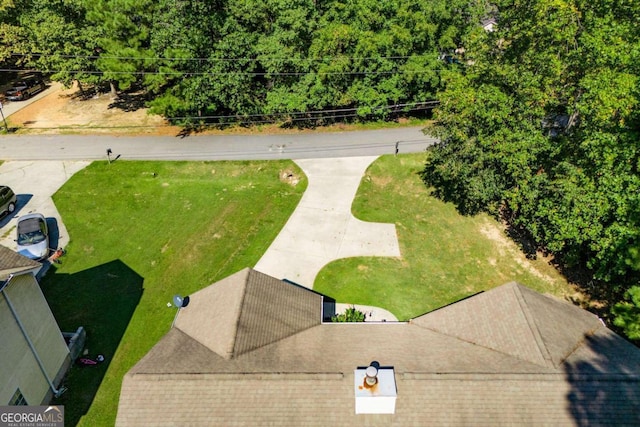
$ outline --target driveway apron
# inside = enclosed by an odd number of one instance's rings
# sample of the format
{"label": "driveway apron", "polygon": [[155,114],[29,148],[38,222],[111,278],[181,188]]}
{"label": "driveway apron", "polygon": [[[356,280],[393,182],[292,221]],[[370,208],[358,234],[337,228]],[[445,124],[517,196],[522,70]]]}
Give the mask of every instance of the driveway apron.
{"label": "driveway apron", "polygon": [[51,234],[57,236],[56,241],[50,242],[50,246],[65,247],[69,241],[69,236],[59,213],[52,199],[52,195],[75,173],[87,166],[91,162],[83,161],[10,161],[3,163],[0,167],[0,185],[6,185],[12,188],[17,196],[17,206],[13,214],[9,214],[0,220],[0,244],[12,250],[16,250],[15,235],[15,224],[18,217],[29,213],[38,212],[45,216],[50,227]]}
{"label": "driveway apron", "polygon": [[341,258],[361,256],[377,256],[400,257],[400,251],[394,224],[364,222],[357,219],[351,214],[351,206],[361,180],[367,168],[377,156],[317,159],[304,159],[295,161],[308,177],[308,186],[299,204],[282,230],[255,267],[259,271],[281,279],[287,279],[305,287],[312,288],[316,276],[322,267],[330,262]]}

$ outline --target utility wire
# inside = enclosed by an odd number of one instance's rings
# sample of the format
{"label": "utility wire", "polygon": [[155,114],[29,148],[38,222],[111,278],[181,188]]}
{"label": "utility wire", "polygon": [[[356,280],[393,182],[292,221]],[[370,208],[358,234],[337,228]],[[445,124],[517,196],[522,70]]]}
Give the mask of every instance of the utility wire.
{"label": "utility wire", "polygon": [[[293,116],[315,114],[339,113],[351,111],[355,111],[366,108],[370,108],[372,112],[383,110],[390,110],[397,109],[401,110],[403,107],[416,106],[435,106],[439,104],[439,101],[435,100],[430,101],[411,103],[398,104],[386,106],[378,106],[374,107],[368,106],[341,109],[302,111],[257,114],[241,115],[227,115],[205,116],[196,116],[174,117],[168,118],[173,120],[188,119],[215,119],[238,118],[265,117]],[[412,108],[406,111],[416,111],[425,108]],[[314,119],[317,117],[303,117],[302,120],[310,119]],[[325,116],[328,117],[337,117],[335,116]]]}
{"label": "utility wire", "polygon": [[107,59],[130,60],[142,60],[185,61],[214,62],[234,62],[238,61],[249,62],[253,62],[269,60],[282,60],[299,62],[308,61],[331,61],[348,59],[360,61],[385,60],[403,60],[417,58],[428,58],[432,55],[389,56],[362,57],[352,56],[309,57],[302,57],[298,58],[294,57],[262,56],[257,57],[237,57],[233,58],[227,57],[216,58],[194,57],[140,57],[109,55],[79,55],[57,54],[29,53],[12,53],[11,56],[20,57],[36,57],[74,59]]}
{"label": "utility wire", "polygon": [[[277,122],[274,120],[264,120],[248,119],[242,120],[242,118],[251,117],[266,117],[273,116],[276,114],[265,114],[263,115],[239,116],[234,115],[220,116],[201,116],[169,117],[165,119],[168,121],[183,119],[211,119],[213,118],[228,119],[230,120],[212,123],[211,125],[223,126],[226,125],[252,124],[272,124]],[[286,122],[315,121],[330,119],[360,117],[356,112],[348,114],[323,115],[312,117],[291,117]],[[156,125],[140,125],[118,126],[93,126],[90,128],[99,129],[138,129],[147,128],[170,127],[177,125],[168,123]],[[74,126],[58,126],[56,127],[29,127],[29,129],[74,129]],[[295,114],[307,114],[304,112],[297,112],[293,113],[277,113],[278,115]],[[425,108],[412,108],[405,112],[421,110]],[[354,112],[358,108],[344,109],[343,111],[353,110]],[[429,101],[435,106],[438,101]],[[384,107],[376,107],[381,109]]]}
{"label": "utility wire", "polygon": [[31,69],[1,68],[0,72],[23,72],[56,73],[78,73],[94,75],[116,74],[117,75],[158,75],[193,76],[197,75],[206,76],[231,76],[235,75],[258,76],[300,76],[312,74],[319,75],[384,75],[407,74],[423,74],[442,71],[440,69],[426,70],[407,70],[385,71],[371,71],[329,72],[319,72],[315,71],[305,72],[183,72],[177,71],[173,72],[151,71],[108,71],[74,70],[49,70]]}

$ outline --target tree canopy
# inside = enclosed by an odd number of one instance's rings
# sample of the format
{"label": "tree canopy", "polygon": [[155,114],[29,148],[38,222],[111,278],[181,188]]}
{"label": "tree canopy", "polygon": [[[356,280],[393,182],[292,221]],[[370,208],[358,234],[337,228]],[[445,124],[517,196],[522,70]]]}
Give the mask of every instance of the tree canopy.
{"label": "tree canopy", "polygon": [[[561,268],[586,270],[592,291],[617,294],[621,301],[617,316],[638,301],[636,287],[640,282],[637,254],[640,247],[640,26],[640,0],[499,0],[492,2],[461,0],[258,0],[0,0],[0,60],[5,70],[37,69],[64,83],[109,84],[114,92],[132,89],[144,91],[152,111],[182,125],[279,122],[317,125],[333,121],[387,119],[397,112],[419,109],[436,99],[440,103],[429,131],[442,140],[428,152],[422,178],[438,196],[455,203],[462,212],[470,214],[484,211],[503,218],[515,232],[556,257]],[[479,25],[487,17],[497,21],[493,29]]]}
{"label": "tree canopy", "polygon": [[141,88],[147,91],[152,111],[173,119],[178,123],[280,120],[321,122],[331,120],[387,118],[395,112],[419,108],[432,99],[441,85],[442,53],[455,49],[464,34],[479,23],[484,7],[469,5],[468,0],[382,0],[332,1],[298,0],[4,0],[0,12],[4,17],[0,33],[0,60],[17,59],[18,65],[41,70],[68,84],[72,80],[91,83],[110,82],[114,91]]}
{"label": "tree canopy", "polygon": [[595,0],[502,0],[497,3],[499,18],[496,31],[475,31],[465,41],[465,59],[457,70],[446,74],[444,88],[438,95],[441,103],[430,131],[441,138],[441,143],[429,151],[422,177],[442,197],[455,203],[462,211],[470,214],[485,211],[501,216],[514,228],[541,248],[554,254],[562,267],[586,269],[602,291],[622,291],[639,282],[638,271],[628,263],[630,248],[640,247],[640,159],[639,122],[640,32],[636,24],[640,13],[639,1]]}

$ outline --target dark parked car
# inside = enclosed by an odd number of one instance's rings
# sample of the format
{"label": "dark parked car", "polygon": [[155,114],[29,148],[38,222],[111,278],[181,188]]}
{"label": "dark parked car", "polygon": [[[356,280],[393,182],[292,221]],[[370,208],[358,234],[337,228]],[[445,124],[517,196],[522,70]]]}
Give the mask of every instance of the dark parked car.
{"label": "dark parked car", "polygon": [[6,98],[12,101],[24,100],[44,90],[46,86],[41,77],[37,76],[28,76],[13,83],[12,87],[8,90],[5,92]]}
{"label": "dark parked car", "polygon": [[12,189],[7,186],[0,186],[0,215],[4,215],[6,213],[10,214],[14,212],[16,205],[17,198],[15,194]]}

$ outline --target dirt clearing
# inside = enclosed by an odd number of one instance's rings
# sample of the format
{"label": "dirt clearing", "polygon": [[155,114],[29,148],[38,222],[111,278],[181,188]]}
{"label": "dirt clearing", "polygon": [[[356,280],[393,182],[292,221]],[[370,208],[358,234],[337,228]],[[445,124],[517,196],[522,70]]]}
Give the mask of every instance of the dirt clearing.
{"label": "dirt clearing", "polygon": [[109,93],[83,97],[76,86],[66,89],[59,84],[54,83],[51,93],[21,109],[9,117],[10,126],[18,128],[17,133],[44,134],[76,133],[83,134],[141,134],[174,135],[180,132],[180,127],[170,126],[162,117],[155,115],[148,115],[148,108],[134,108],[114,99]]}
{"label": "dirt clearing", "polygon": [[[66,90],[60,83],[51,83],[50,93],[10,115],[8,122],[17,134],[103,134],[126,135],[181,135],[185,132],[180,126],[170,126],[163,117],[149,114],[141,98],[131,94],[121,94],[119,99],[114,99],[110,93],[102,93],[83,97],[76,85]],[[400,118],[397,122],[370,124],[344,124],[338,123],[321,127],[301,129],[286,127],[279,123],[250,126],[233,126],[222,129],[208,129],[197,133],[206,134],[288,134],[318,132],[337,132],[383,128],[411,125],[426,125],[426,121],[410,121]]]}

